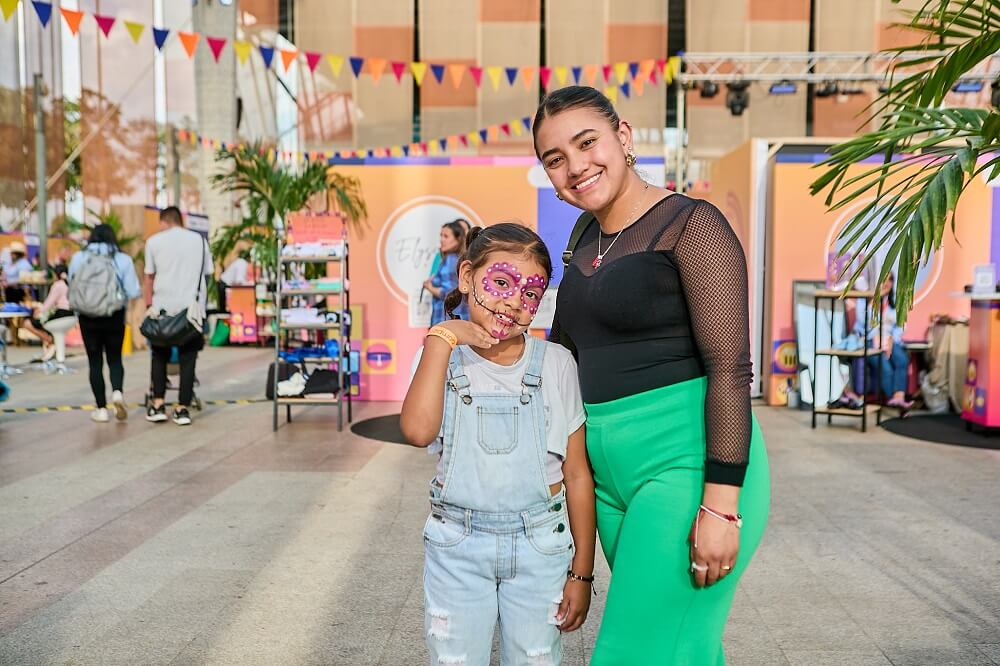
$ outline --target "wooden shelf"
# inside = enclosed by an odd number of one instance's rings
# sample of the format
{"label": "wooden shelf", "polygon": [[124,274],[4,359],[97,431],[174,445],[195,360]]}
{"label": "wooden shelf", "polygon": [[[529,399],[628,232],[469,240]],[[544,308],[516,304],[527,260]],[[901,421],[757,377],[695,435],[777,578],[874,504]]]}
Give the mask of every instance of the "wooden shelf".
{"label": "wooden shelf", "polygon": [[[814,354],[818,356],[829,356],[846,357],[861,358],[866,356],[865,350],[855,350],[819,349]],[[867,352],[867,356],[873,357],[881,353],[884,350],[878,349],[869,349]]]}

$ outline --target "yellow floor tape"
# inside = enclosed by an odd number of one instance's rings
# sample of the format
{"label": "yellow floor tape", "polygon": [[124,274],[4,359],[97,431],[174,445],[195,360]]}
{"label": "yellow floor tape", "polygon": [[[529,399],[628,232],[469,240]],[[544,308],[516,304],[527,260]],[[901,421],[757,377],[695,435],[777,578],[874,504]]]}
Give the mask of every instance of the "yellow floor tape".
{"label": "yellow floor tape", "polygon": [[[15,414],[60,412],[79,411],[92,411],[96,409],[96,405],[90,404],[88,405],[69,405],[28,407],[0,409],[0,413]],[[224,400],[201,400],[202,404],[206,406],[211,405],[215,406],[232,405],[244,405],[269,401],[264,398],[248,398],[246,399]],[[127,409],[145,408],[145,405],[141,403],[126,404]]]}

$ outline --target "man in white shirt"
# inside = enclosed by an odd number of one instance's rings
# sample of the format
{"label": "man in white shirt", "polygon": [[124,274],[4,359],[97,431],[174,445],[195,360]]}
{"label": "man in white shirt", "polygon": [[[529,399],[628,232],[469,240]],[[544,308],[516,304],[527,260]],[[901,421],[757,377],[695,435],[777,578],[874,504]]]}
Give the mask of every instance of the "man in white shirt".
{"label": "man in white shirt", "polygon": [[[201,234],[184,228],[180,209],[169,207],[160,212],[161,231],[148,239],[145,248],[145,270],[143,294],[147,306],[157,313],[176,314],[187,307],[195,320],[204,321],[207,299],[205,277],[213,273],[213,264],[206,240]],[[173,410],[172,419],[178,426],[191,424],[190,407],[193,397],[197,355],[204,345],[204,336],[198,336],[191,342],[178,348],[180,379],[178,406]],[[167,378],[167,367],[174,348],[151,345],[153,397],[145,418],[152,422],[166,422],[167,416],[164,402]],[[190,308],[196,308],[197,312],[191,313]]]}

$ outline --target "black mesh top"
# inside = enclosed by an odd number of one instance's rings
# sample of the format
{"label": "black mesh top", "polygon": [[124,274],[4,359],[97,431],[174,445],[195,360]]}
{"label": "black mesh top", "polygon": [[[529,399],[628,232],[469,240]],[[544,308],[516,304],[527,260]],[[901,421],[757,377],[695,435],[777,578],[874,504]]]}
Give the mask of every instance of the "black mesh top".
{"label": "black mesh top", "polygon": [[753,372],[750,360],[747,267],[741,243],[725,218],[713,205],[675,193],[661,200],[622,233],[609,251],[614,235],[602,234],[603,264],[598,270],[592,264],[597,254],[600,226],[593,221],[581,237],[559,288],[552,338],[569,335],[578,360],[584,402],[601,403],[706,375],[706,482],[742,485],[748,460],[751,433],[750,384]]}

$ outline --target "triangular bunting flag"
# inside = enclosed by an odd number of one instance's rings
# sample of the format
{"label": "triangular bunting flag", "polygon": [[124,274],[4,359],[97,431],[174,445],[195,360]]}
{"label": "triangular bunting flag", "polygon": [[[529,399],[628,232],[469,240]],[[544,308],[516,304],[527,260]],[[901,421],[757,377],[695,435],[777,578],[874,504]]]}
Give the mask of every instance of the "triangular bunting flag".
{"label": "triangular bunting flag", "polygon": [[469,141],[466,135],[458,135],[458,139],[461,144],[465,147],[469,147]]}
{"label": "triangular bunting flag", "polygon": [[470,66],[469,71],[478,89],[480,86],[483,72],[483,68],[476,66]]}
{"label": "triangular bunting flag", "polygon": [[584,71],[587,77],[587,81],[589,86],[593,87],[595,85],[598,69],[597,65],[589,64],[584,66]]}
{"label": "triangular bunting flag", "polygon": [[154,38],[154,42],[158,50],[162,50],[164,44],[169,34],[170,30],[168,29],[163,29],[154,27],[152,30]]}
{"label": "triangular bunting flag", "polygon": [[124,21],[125,26],[134,43],[138,44],[145,28],[144,24],[128,21]]}
{"label": "triangular bunting flag", "polygon": [[424,154],[427,154],[429,150],[429,146],[427,142],[423,142],[419,145],[421,149]]}
{"label": "triangular bunting flag", "polygon": [[541,84],[544,89],[548,89],[549,80],[550,80],[552,72],[552,68],[543,66],[539,68],[539,72],[540,80]]}
{"label": "triangular bunting flag", "polygon": [[655,67],[661,71],[661,73],[664,69],[666,65],[667,61],[666,59],[656,59],[655,62]]}
{"label": "triangular bunting flag", "polygon": [[344,60],[343,56],[330,54],[325,57],[326,58],[326,59],[335,77],[339,77],[341,73]]}
{"label": "triangular bunting flag", "polygon": [[350,57],[349,61],[355,78],[359,77],[359,76],[364,64],[364,59],[359,57]]}
{"label": "triangular bunting flag", "polygon": [[404,155],[408,157],[410,154],[410,146],[408,146],[404,145],[403,147],[402,145],[402,151]]}
{"label": "triangular bunting flag", "polygon": [[394,61],[391,64],[391,68],[397,80],[397,84],[401,82],[401,78],[406,68],[406,63],[402,62]]}
{"label": "triangular bunting flag", "polygon": [[315,52],[307,52],[305,53],[307,64],[311,73],[315,73],[318,64],[323,57],[321,53]]}
{"label": "triangular bunting flag", "polygon": [[423,81],[427,68],[427,64],[423,62],[413,62],[409,65],[414,78],[414,79],[418,86],[422,86]]}
{"label": "triangular bunting flag", "polygon": [[449,64],[448,66],[449,75],[454,87],[457,88],[461,85],[462,80],[466,67],[466,65],[458,63]]}
{"label": "triangular bunting flag", "polygon": [[95,14],[94,18],[96,22],[106,38],[107,38],[116,21],[114,17],[99,15]]}
{"label": "triangular bunting flag", "polygon": [[531,117],[526,116],[521,119],[521,122],[527,130],[531,130],[532,122],[532,121]]}
{"label": "triangular bunting flag", "polygon": [[467,139],[467,143],[477,147],[481,143],[478,132],[471,132],[466,135]]}
{"label": "triangular bunting flag", "polygon": [[193,33],[178,31],[178,36],[182,43],[183,47],[189,58],[193,57],[200,37],[200,33]]}
{"label": "triangular bunting flag", "polygon": [[270,69],[272,65],[275,48],[268,46],[262,45],[258,48],[265,66],[265,68]]}
{"label": "triangular bunting flag", "polygon": [[642,96],[644,92],[645,79],[641,77],[637,76],[632,83],[632,89],[637,96]]}
{"label": "triangular bunting flag", "polygon": [[497,125],[492,125],[487,128],[487,132],[488,138],[490,142],[495,142],[499,140],[499,129]]}
{"label": "triangular bunting flag", "polygon": [[527,66],[520,68],[520,72],[525,89],[530,91],[534,76],[534,67]]}
{"label": "triangular bunting flag", "polygon": [[644,59],[639,64],[639,71],[644,75],[648,75],[648,72],[654,68],[655,62],[653,59]]}
{"label": "triangular bunting flag", "polygon": [[611,104],[616,104],[618,99],[618,89],[614,86],[610,86],[605,88],[605,96],[613,103]]}
{"label": "triangular bunting flag", "polygon": [[210,48],[216,63],[218,63],[222,51],[227,42],[227,39],[215,37],[206,37],[206,40]]}
{"label": "triangular bunting flag", "polygon": [[[33,0],[32,4],[33,4],[36,14],[43,27],[47,27],[52,15],[52,3],[48,2],[42,2],[38,0]],[[8,19],[6,9],[4,9],[5,21],[7,17]],[[16,7],[16,0],[14,4]]]}
{"label": "triangular bunting flag", "polygon": [[445,69],[444,65],[438,64],[432,64],[430,67],[433,75],[436,80],[438,84],[442,83]]}
{"label": "triangular bunting flag", "polygon": [[294,49],[281,49],[280,54],[284,67],[284,71],[287,73],[292,65],[295,61],[298,55],[298,51]]}
{"label": "triangular bunting flag", "polygon": [[649,79],[651,83],[656,84],[658,77],[658,68],[654,68],[649,71]]}
{"label": "triangular bunting flag", "polygon": [[246,63],[252,46],[250,42],[239,40],[233,41],[233,49],[241,65]]}
{"label": "triangular bunting flag", "polygon": [[630,74],[633,79],[638,75],[639,67],[639,62],[629,62],[628,67]]}
{"label": "triangular bunting flag", "polygon": [[374,83],[378,83],[383,73],[387,63],[386,59],[378,58],[368,58],[368,70]]}
{"label": "triangular bunting flag", "polygon": [[441,138],[443,139],[439,139],[438,143],[440,146],[441,151],[446,151],[447,149],[448,139],[446,138]]}
{"label": "triangular bunting flag", "polygon": [[432,142],[428,145],[428,149],[426,152],[430,155],[437,155],[440,150],[439,142]]}
{"label": "triangular bunting flag", "polygon": [[506,136],[510,136],[511,134],[511,128],[509,123],[504,123],[500,125],[500,129],[503,131]]}
{"label": "triangular bunting flag", "polygon": [[77,35],[79,30],[83,15],[83,12],[72,10],[66,8],[60,7],[60,11],[68,27],[73,35]]}
{"label": "triangular bunting flag", "polygon": [[601,70],[603,75],[604,81],[607,85],[610,79],[612,69],[612,65],[605,64],[601,66]]}
{"label": "triangular bunting flag", "polygon": [[492,66],[485,68],[492,84],[494,90],[498,90],[500,81],[503,71],[500,66]]}
{"label": "triangular bunting flag", "polygon": [[579,85],[580,81],[580,77],[582,72],[582,67],[578,66],[572,67],[572,72],[574,80],[574,85]]}
{"label": "triangular bunting flag", "polygon": [[567,81],[568,68],[564,66],[559,66],[554,68],[555,74],[560,87],[565,86]]}
{"label": "triangular bunting flag", "polygon": [[487,143],[488,141],[488,133],[486,129],[481,129],[478,133],[480,139],[483,143]]}
{"label": "triangular bunting flag", "polygon": [[626,98],[630,98],[630,86],[628,82],[626,81],[625,83],[621,84],[620,88]]}
{"label": "triangular bunting flag", "polygon": [[518,73],[518,69],[514,67],[506,67],[505,71],[509,85],[513,85]]}
{"label": "triangular bunting flag", "polygon": [[516,118],[511,121],[510,125],[513,135],[518,137],[522,136],[523,132],[522,125],[522,121]]}
{"label": "triangular bunting flag", "polygon": [[625,83],[627,80],[628,63],[623,62],[619,62],[614,64],[614,71],[616,79],[619,84]]}
{"label": "triangular bunting flag", "polygon": [[15,11],[18,4],[18,0],[0,0],[0,11],[3,15],[4,21],[8,21]]}

